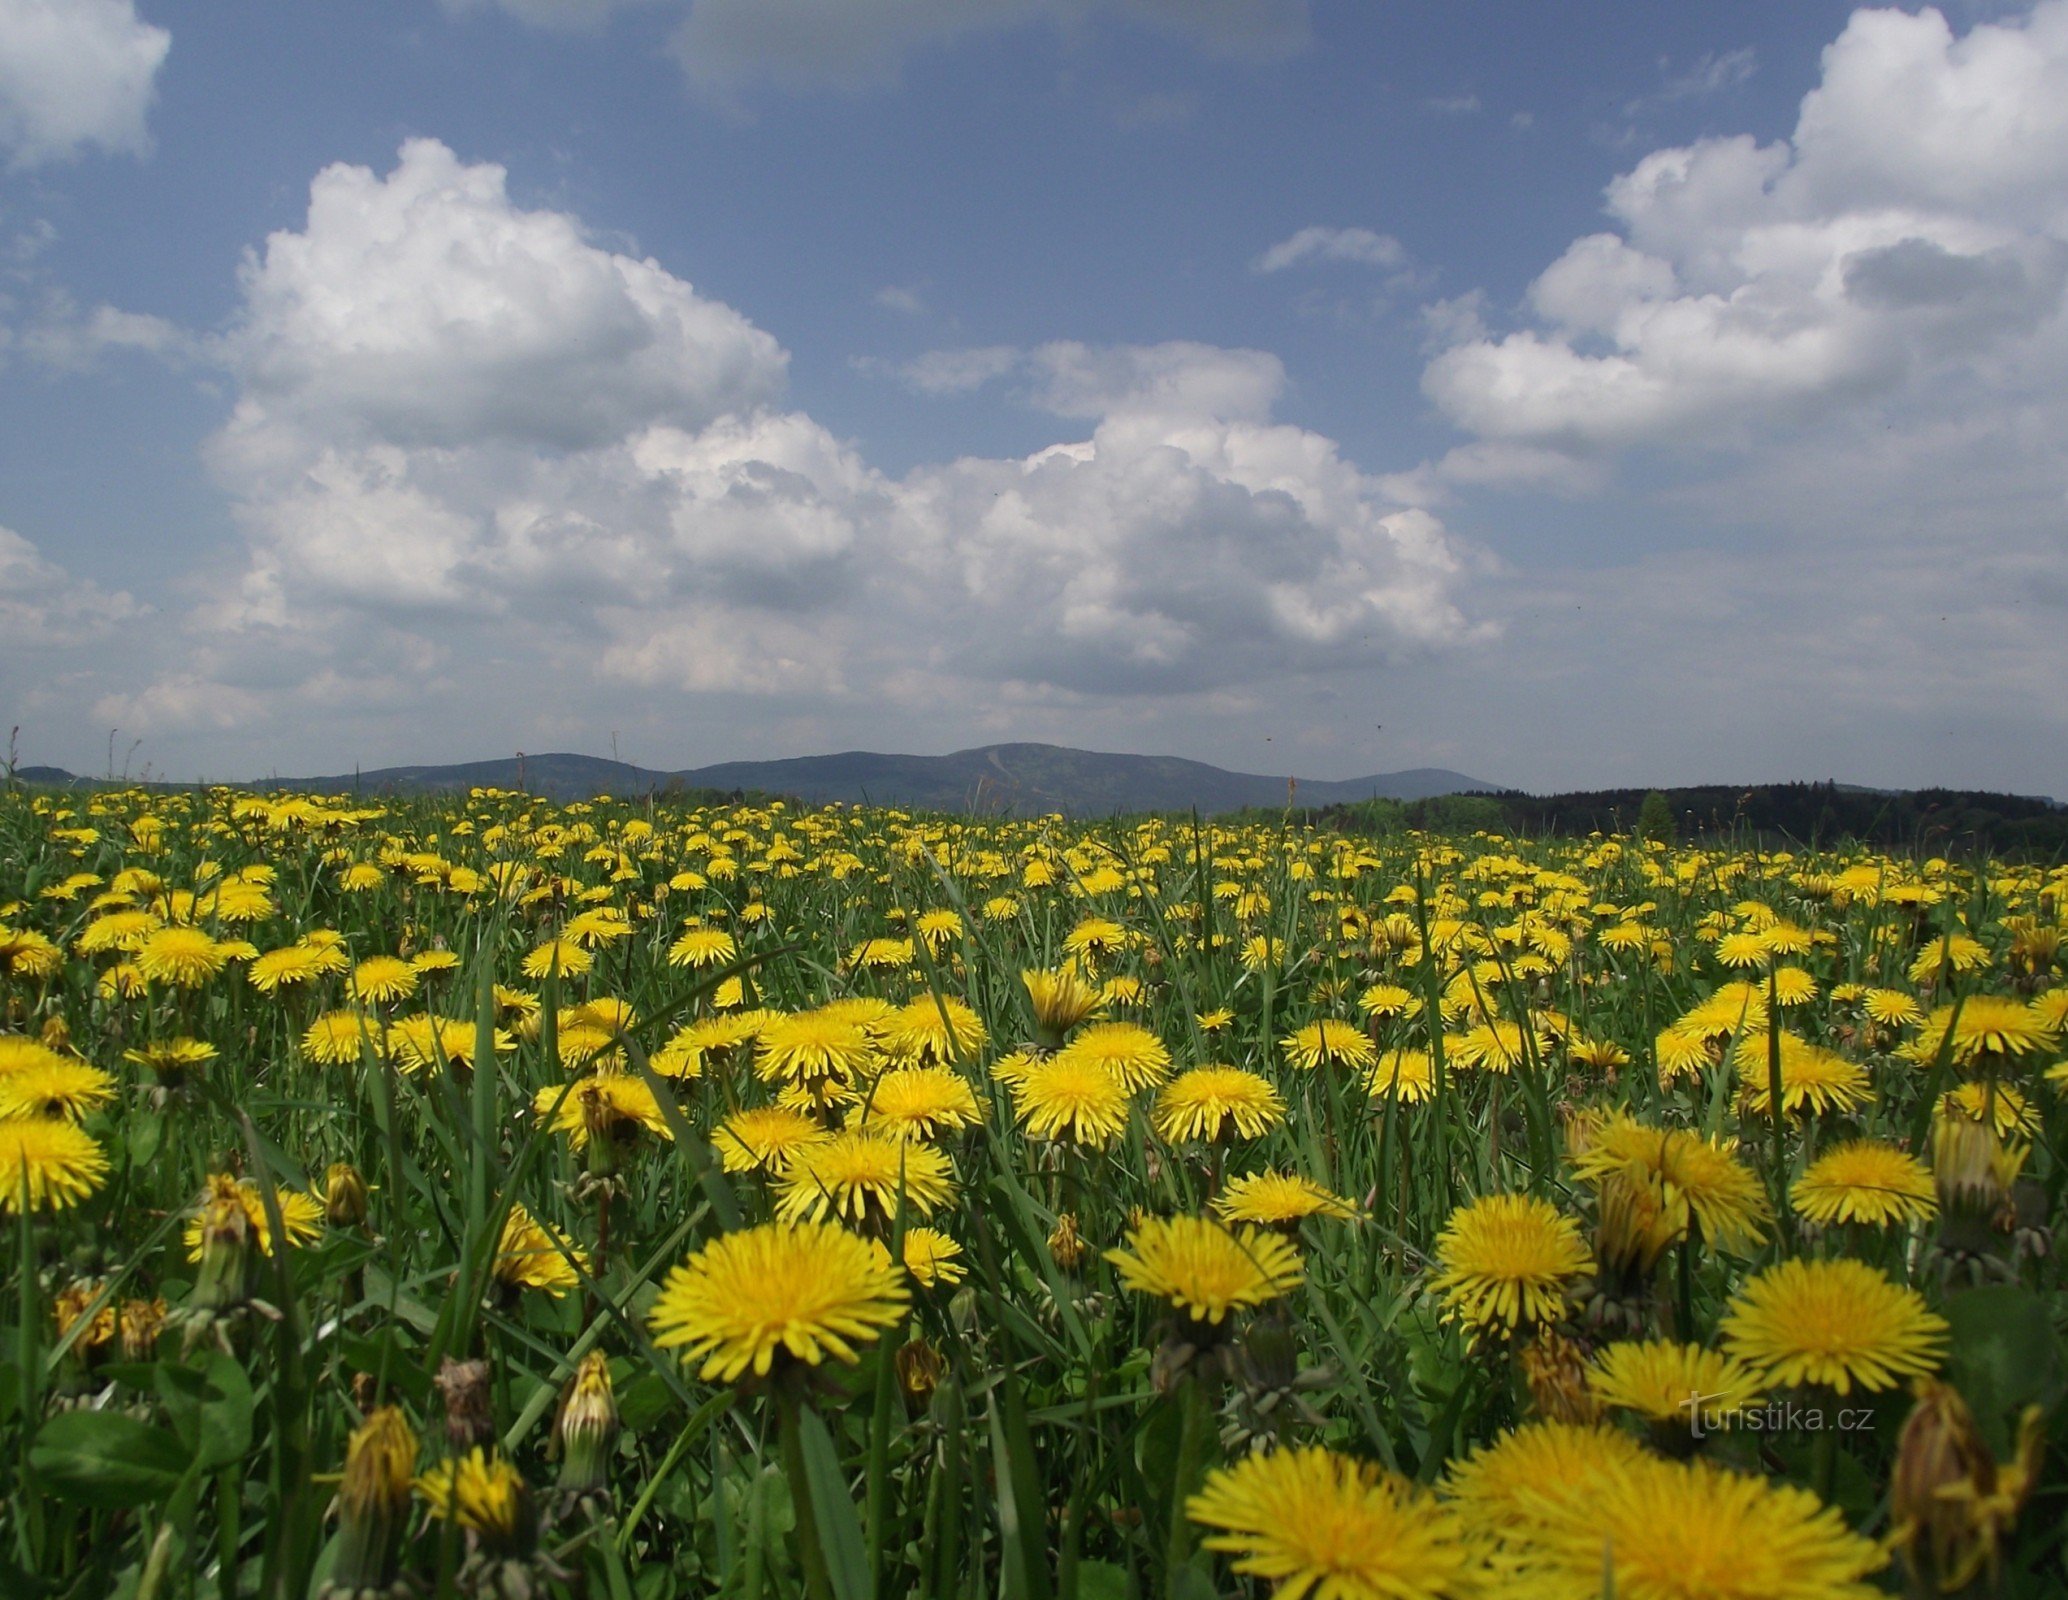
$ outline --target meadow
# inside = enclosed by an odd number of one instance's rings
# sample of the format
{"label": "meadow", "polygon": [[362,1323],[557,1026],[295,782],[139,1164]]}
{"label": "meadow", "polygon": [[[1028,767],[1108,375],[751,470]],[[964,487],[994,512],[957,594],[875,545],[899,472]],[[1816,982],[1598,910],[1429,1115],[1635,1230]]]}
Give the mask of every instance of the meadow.
{"label": "meadow", "polygon": [[0,805],[0,1592],[20,1596],[1001,1598],[1834,1597],[2064,1593],[2062,1198],[2065,868],[1720,842],[1341,834],[1259,822],[990,820],[835,807],[543,801],[499,790],[439,801],[9,788]]}

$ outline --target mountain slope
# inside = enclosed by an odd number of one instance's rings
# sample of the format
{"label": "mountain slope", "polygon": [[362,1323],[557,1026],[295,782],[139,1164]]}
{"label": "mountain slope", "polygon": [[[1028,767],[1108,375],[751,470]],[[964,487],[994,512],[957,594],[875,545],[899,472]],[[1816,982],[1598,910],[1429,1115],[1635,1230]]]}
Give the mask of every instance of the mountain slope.
{"label": "mountain slope", "polygon": [[[1079,750],[1044,744],[1017,743],[980,747],[935,757],[856,751],[772,761],[731,762],[670,773],[579,754],[554,753],[448,765],[412,765],[309,778],[267,778],[250,786],[267,790],[363,794],[452,792],[477,787],[520,788],[556,800],[690,790],[763,792],[814,802],[872,803],[913,809],[1024,816],[1056,811],[1079,816],[1192,808],[1214,814],[1248,807],[1281,808],[1289,801],[1286,777],[1232,772],[1196,761]],[[1315,806],[1381,797],[1408,800],[1456,792],[1491,791],[1495,786],[1445,769],[1422,768],[1343,781],[1298,780],[1291,794],[1299,805]],[[37,769],[36,782],[72,782],[56,769]]]}

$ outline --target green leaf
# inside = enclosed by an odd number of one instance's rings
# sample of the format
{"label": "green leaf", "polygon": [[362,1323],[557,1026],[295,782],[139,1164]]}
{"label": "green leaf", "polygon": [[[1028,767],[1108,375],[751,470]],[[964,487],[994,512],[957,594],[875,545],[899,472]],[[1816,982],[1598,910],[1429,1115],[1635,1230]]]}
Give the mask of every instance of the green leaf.
{"label": "green leaf", "polygon": [[2039,1295],[2015,1286],[1989,1286],[1951,1295],[1943,1309],[1952,1330],[1947,1376],[1968,1401],[1989,1444],[2000,1455],[2008,1452],[2014,1435],[2017,1415],[2029,1404],[2052,1405],[2064,1392],[2060,1355],[2045,1302]]}
{"label": "green leaf", "polygon": [[156,1369],[156,1388],[183,1446],[203,1470],[213,1470],[241,1459],[251,1448],[255,1399],[249,1379],[237,1362],[221,1352],[211,1352],[201,1370],[168,1365]]}
{"label": "green leaf", "polygon": [[1132,1600],[1132,1588],[1127,1568],[1114,1563],[1096,1560],[1085,1560],[1077,1567],[1077,1600]]}
{"label": "green leaf", "polygon": [[31,1452],[31,1462],[43,1487],[55,1496],[106,1509],[126,1509],[162,1500],[172,1495],[188,1468],[192,1457],[175,1433],[114,1412],[72,1411],[55,1416],[45,1423]]}
{"label": "green leaf", "polygon": [[848,1484],[826,1425],[814,1409],[804,1406],[799,1414],[799,1442],[810,1490],[813,1515],[836,1600],[873,1600],[873,1584],[862,1528]]}

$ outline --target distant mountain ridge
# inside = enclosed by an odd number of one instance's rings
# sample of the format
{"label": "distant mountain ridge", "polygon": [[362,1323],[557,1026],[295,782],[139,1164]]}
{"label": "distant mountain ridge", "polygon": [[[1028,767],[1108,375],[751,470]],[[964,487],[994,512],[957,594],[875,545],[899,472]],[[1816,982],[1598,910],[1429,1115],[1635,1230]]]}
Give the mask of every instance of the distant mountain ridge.
{"label": "distant mountain ridge", "polygon": [[[609,793],[621,797],[682,790],[746,791],[790,796],[806,802],[870,803],[919,810],[1024,816],[1054,811],[1076,816],[1186,809],[1218,814],[1250,807],[1321,806],[1379,798],[1413,800],[1448,794],[1495,792],[1496,785],[1442,768],[1421,768],[1338,781],[1292,779],[1243,773],[1180,758],[1087,751],[1045,744],[1008,742],[933,757],[858,751],[767,761],[739,761],[669,772],[587,755],[554,753],[457,764],[402,766],[310,778],[265,778],[244,785],[255,789],[317,793],[437,793],[481,787],[518,788],[561,802]],[[73,775],[54,768],[25,768],[18,775],[26,782],[69,783]]]}

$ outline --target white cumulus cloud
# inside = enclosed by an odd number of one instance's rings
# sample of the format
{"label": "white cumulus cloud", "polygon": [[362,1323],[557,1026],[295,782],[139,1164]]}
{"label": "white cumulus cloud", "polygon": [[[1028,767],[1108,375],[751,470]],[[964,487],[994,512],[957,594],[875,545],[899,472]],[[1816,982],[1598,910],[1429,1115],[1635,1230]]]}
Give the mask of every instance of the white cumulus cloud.
{"label": "white cumulus cloud", "polygon": [[1406,265],[1407,253],[1397,238],[1360,227],[1313,226],[1305,227],[1270,247],[1257,259],[1254,270],[1260,273],[1273,273],[1310,260],[1339,261],[1394,269]]}
{"label": "white cumulus cloud", "polygon": [[1536,325],[1456,342],[1427,367],[1424,389],[1455,422],[1479,436],[1582,452],[1646,443],[1730,442],[1775,423],[1795,426],[1866,399],[1906,396],[1993,361],[2040,372],[2060,335],[2062,295],[2068,280],[2068,2],[2048,0],[2023,19],[1978,25],[1958,36],[1939,12],[1858,11],[1824,55],[1822,82],[1804,98],[1792,139],[1763,146],[1743,135],[1654,151],[1608,186],[1606,208],[1620,231],[1582,237],[1536,279],[1526,300]]}
{"label": "white cumulus cloud", "polygon": [[218,348],[238,398],[208,454],[247,538],[239,570],[221,575],[149,682],[108,686],[97,704],[127,726],[212,738],[220,704],[255,741],[320,721],[341,735],[400,716],[431,718],[466,745],[559,737],[686,703],[820,722],[865,704],[881,717],[958,704],[975,720],[990,697],[1187,697],[1420,654],[1477,636],[1462,604],[1472,558],[1429,509],[1406,504],[1320,434],[1273,420],[1286,372],[1270,353],[1190,343],[1111,347],[1069,341],[934,354],[905,375],[947,393],[1002,378],[1065,437],[1024,457],[955,459],[890,477],[811,417],[781,403],[786,354],[771,336],[662,267],[600,245],[573,215],[516,201],[501,170],[417,140],[385,175],[340,165],[317,175],[302,225],[275,234],[245,263],[242,312]]}
{"label": "white cumulus cloud", "polygon": [[134,0],[0,0],[0,144],[17,168],[69,158],[90,144],[108,152],[143,154],[149,147],[146,119],[154,94],[156,76],[170,50],[170,33],[139,18]]}

